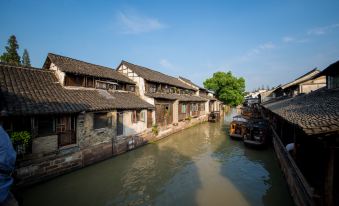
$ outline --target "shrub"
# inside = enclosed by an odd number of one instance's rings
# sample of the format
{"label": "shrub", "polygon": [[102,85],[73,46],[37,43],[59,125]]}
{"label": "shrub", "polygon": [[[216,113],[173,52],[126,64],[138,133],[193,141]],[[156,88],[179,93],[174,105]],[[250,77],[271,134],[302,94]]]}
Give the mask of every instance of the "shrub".
{"label": "shrub", "polygon": [[158,126],[156,124],[152,126],[152,132],[156,137],[158,135],[159,131],[158,130]]}
{"label": "shrub", "polygon": [[12,132],[10,133],[10,137],[13,143],[16,144],[21,144],[25,146],[27,146],[29,143],[31,139],[31,136],[29,132],[27,131],[21,131],[17,132]]}

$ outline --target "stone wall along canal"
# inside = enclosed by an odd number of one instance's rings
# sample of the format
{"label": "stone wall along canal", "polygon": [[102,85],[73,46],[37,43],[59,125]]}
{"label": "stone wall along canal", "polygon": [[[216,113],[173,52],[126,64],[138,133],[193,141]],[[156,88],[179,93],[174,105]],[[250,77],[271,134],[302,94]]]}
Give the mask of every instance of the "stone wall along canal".
{"label": "stone wall along canal", "polygon": [[259,151],[246,148],[241,141],[230,140],[227,135],[228,125],[236,111],[234,110],[229,114],[219,123],[204,123],[168,137],[162,140],[127,153],[88,167],[26,189],[21,194],[24,206],[61,205],[65,206],[73,205],[197,205],[294,205],[288,191],[287,186],[275,158],[274,151],[270,149]]}

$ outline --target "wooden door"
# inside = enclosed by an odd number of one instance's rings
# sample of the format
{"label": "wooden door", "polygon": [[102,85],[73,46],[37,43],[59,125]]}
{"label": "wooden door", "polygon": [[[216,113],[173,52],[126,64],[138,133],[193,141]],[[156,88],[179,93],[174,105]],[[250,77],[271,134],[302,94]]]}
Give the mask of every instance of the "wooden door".
{"label": "wooden door", "polygon": [[153,127],[152,126],[152,110],[147,110],[147,128]]}
{"label": "wooden door", "polygon": [[173,117],[173,111],[171,104],[167,103],[163,103],[161,104],[157,104],[155,105],[156,123],[159,125],[166,125],[171,124],[173,120],[172,115]]}
{"label": "wooden door", "polygon": [[122,112],[117,112],[117,136],[122,135],[123,135],[123,112],[121,111]]}
{"label": "wooden door", "polygon": [[64,116],[57,118],[56,130],[58,135],[58,146],[60,147],[76,143],[75,120],[76,120],[74,116]]}
{"label": "wooden door", "polygon": [[164,117],[165,112],[164,108],[162,104],[156,104],[155,107],[156,123],[159,125],[164,125],[165,120]]}

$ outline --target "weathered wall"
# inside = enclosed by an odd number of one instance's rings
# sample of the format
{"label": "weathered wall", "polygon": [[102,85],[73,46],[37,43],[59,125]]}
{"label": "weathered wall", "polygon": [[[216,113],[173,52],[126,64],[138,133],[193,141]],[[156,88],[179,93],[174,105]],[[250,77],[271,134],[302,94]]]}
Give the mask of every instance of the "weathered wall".
{"label": "weathered wall", "polygon": [[47,153],[55,151],[58,149],[58,136],[56,135],[49,135],[51,136],[47,136],[41,137],[33,138],[32,143],[32,153],[36,154],[41,153]]}
{"label": "weathered wall", "polygon": [[78,115],[77,122],[77,142],[80,147],[81,148],[85,148],[91,146],[92,146],[103,143],[111,142],[112,140],[116,135],[116,111],[112,111],[114,112],[108,112],[107,115],[112,119],[110,127],[97,129],[93,129],[93,113],[82,113]]}
{"label": "weathered wall", "polygon": [[209,114],[210,113],[209,108],[209,104],[210,100],[209,100],[205,102],[205,114]]}
{"label": "weathered wall", "polygon": [[[18,166],[16,170],[16,174],[17,186],[23,186],[38,182],[63,174],[67,173],[106,159],[111,157],[139,147],[151,141],[156,141],[166,137],[171,134],[175,133],[192,126],[207,121],[207,115],[204,115],[197,118],[194,118],[189,121],[184,121],[180,122],[176,125],[171,125],[165,128],[159,128],[159,134],[156,136],[149,130],[141,134],[126,136],[115,136],[107,138],[103,138],[102,135],[105,131],[97,137],[88,135],[93,135],[98,133],[98,131],[91,131],[91,123],[86,124],[84,120],[90,118],[91,114],[81,114],[77,124],[78,128],[83,127],[79,132],[85,135],[84,139],[79,133],[76,138],[83,143],[79,143],[82,147],[75,145],[70,148],[58,150],[57,152],[44,157],[33,160],[18,162]],[[87,145],[89,137],[95,139],[94,145]],[[112,137],[113,142],[110,141],[102,143],[97,143],[102,137],[104,142],[105,141]]]}
{"label": "weathered wall", "polygon": [[27,164],[19,165],[16,170],[16,174],[15,176],[18,186],[30,184],[45,180],[65,173],[78,169],[82,167],[82,152],[76,152],[71,154],[62,156],[62,155],[57,157],[53,156],[49,158],[41,159],[37,162],[30,162]]}

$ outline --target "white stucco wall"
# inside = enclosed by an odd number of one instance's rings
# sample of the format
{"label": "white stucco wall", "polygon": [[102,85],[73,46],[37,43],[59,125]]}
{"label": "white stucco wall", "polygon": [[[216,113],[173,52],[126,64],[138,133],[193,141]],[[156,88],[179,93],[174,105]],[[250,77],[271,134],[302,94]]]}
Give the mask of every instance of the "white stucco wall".
{"label": "white stucco wall", "polygon": [[123,127],[124,125],[123,131],[123,135],[125,136],[134,135],[142,132],[146,130],[147,128],[147,110],[145,109],[141,111],[144,112],[144,121],[137,121],[136,123],[132,123],[132,112],[134,112],[130,110],[128,111],[124,111],[123,114]]}
{"label": "white stucco wall", "polygon": [[54,63],[51,63],[50,67],[49,69],[55,72],[55,74],[61,85],[64,85],[65,73],[60,70]]}
{"label": "white stucco wall", "polygon": [[[146,90],[145,85],[145,80],[136,73],[124,65],[120,65],[120,66],[117,70],[123,74],[128,77],[136,83],[136,86],[138,89],[137,93],[140,98],[152,105],[155,106],[155,102],[154,98],[153,98],[146,96],[145,95]],[[152,114],[152,118],[153,124],[155,121],[155,112],[153,109]]]}
{"label": "white stucco wall", "polygon": [[209,100],[205,102],[205,112],[207,115],[210,111],[209,110],[209,104],[210,100]]}
{"label": "white stucco wall", "polygon": [[175,100],[177,101],[174,101],[173,106],[173,123],[178,123],[179,119],[179,111],[178,113],[179,109],[178,111],[179,107],[179,100]]}

